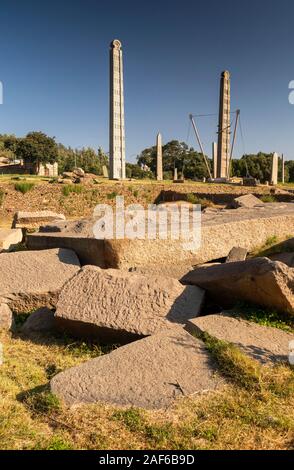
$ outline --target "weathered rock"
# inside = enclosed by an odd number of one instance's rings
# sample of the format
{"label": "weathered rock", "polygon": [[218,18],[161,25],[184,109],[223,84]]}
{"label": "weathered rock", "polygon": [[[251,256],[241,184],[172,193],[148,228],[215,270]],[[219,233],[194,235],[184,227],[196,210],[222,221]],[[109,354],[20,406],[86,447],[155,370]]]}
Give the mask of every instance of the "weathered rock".
{"label": "weathered rock", "polygon": [[234,247],[230,252],[226,260],[227,263],[242,261],[246,260],[248,252],[247,249],[239,247]]}
{"label": "weathered rock", "polygon": [[54,331],[55,327],[55,320],[53,311],[45,307],[46,308],[41,308],[32,313],[28,318],[22,327],[21,332],[27,335],[37,332],[50,332]]}
{"label": "weathered rock", "polygon": [[283,263],[290,267],[294,268],[294,252],[287,252],[283,253],[279,253],[271,255],[268,257],[273,261],[278,261]]}
{"label": "weathered rock", "polygon": [[289,353],[289,343],[294,340],[294,335],[276,328],[263,326],[238,318],[234,318],[229,312],[219,315],[210,315],[194,319],[188,321],[186,328],[189,332],[197,334],[205,332],[218,339],[232,343],[239,347],[245,353],[262,363],[266,363],[280,361],[287,361]]}
{"label": "weathered rock", "polygon": [[106,342],[111,341],[128,342],[139,337],[150,335],[163,328],[168,328],[172,323],[185,323],[187,319],[198,315],[204,298],[204,290],[191,286],[185,287],[178,281],[174,279],[155,276],[147,276],[115,270],[105,270],[92,266],[86,266],[64,286],[59,298],[56,313],[56,321],[58,326],[80,336],[95,336]]}
{"label": "weathered rock", "polygon": [[264,207],[265,204],[262,201],[252,194],[247,194],[234,199],[233,206],[235,208],[241,208],[239,207],[250,209],[260,207]]}
{"label": "weathered rock", "polygon": [[9,330],[13,329],[14,325],[13,315],[12,312],[7,304],[3,303],[4,304],[0,304],[0,330],[5,330],[9,331]]}
{"label": "weathered rock", "polygon": [[5,253],[1,254],[0,276],[0,303],[7,303],[12,310],[18,312],[29,312],[42,306],[54,307],[57,302],[58,295],[65,282],[67,281],[79,270],[80,266],[78,259],[73,251],[62,249],[53,249],[55,250],[37,251],[31,252],[27,251],[14,253]]}
{"label": "weathered rock", "polygon": [[294,269],[288,267],[284,264],[279,262],[273,262],[266,258],[256,258],[240,262],[232,263],[228,263],[203,269],[197,269],[188,273],[181,281],[185,284],[189,284],[201,287],[208,291],[212,299],[224,307],[232,307],[237,302],[241,300],[246,301],[285,313],[294,314]]}
{"label": "weathered rock", "polygon": [[22,242],[23,236],[22,231],[19,229],[4,229],[0,228],[0,252],[3,251],[8,251],[12,249],[17,245]]}
{"label": "weathered rock", "polygon": [[149,409],[154,408],[158,409],[168,406],[178,397],[182,397],[216,388],[222,382],[216,377],[214,366],[202,342],[194,338],[180,328],[174,327],[170,331],[165,331],[122,347],[104,356],[95,359],[57,375],[51,381],[51,391],[69,405],[102,402],[114,405],[142,407]]}
{"label": "weathered rock", "polygon": [[62,214],[58,214],[51,211],[47,211],[27,212],[17,212],[14,217],[13,224],[13,228],[17,228],[28,229],[38,228],[45,223],[56,221],[65,221],[65,216]]}
{"label": "weathered rock", "polygon": [[79,177],[83,178],[85,175],[85,171],[81,168],[75,168],[73,172],[75,176],[76,174]]}
{"label": "weathered rock", "polygon": [[73,172],[63,172],[62,176],[64,177],[62,178],[71,179],[73,176]]}

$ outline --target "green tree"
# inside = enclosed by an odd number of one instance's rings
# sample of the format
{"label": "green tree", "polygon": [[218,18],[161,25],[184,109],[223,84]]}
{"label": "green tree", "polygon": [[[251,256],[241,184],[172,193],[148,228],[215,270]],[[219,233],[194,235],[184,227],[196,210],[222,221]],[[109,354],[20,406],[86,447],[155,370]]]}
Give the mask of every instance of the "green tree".
{"label": "green tree", "polygon": [[[163,164],[164,178],[168,179],[172,178],[174,168],[177,168],[179,173],[183,173],[186,178],[193,179],[203,179],[204,177],[208,177],[207,169],[202,155],[193,149],[188,147],[186,143],[174,140],[167,143],[163,148]],[[143,164],[148,166],[155,175],[156,171],[156,157],[157,153],[156,146],[145,149],[142,151],[137,160],[139,165]],[[212,165],[211,160],[208,160],[211,169]]]}
{"label": "green tree", "polygon": [[49,137],[45,134],[41,132],[32,132],[27,134],[25,138],[19,140],[16,150],[16,155],[21,159],[34,165],[38,168],[41,163],[53,163],[57,161],[58,155],[58,147],[56,143],[54,138]]}

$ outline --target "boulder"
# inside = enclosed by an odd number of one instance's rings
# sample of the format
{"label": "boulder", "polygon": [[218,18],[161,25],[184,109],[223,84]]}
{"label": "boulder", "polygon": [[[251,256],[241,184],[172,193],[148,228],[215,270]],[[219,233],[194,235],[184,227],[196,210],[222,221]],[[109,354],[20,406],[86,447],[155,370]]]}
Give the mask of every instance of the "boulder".
{"label": "boulder", "polygon": [[0,330],[4,330],[9,331],[13,329],[14,325],[14,321],[12,312],[7,304],[3,303],[4,304],[0,304]]}
{"label": "boulder", "polygon": [[21,332],[27,335],[37,332],[49,332],[54,331],[55,327],[54,311],[51,310],[45,307],[46,308],[41,308],[32,313],[28,318],[22,327]]}
{"label": "boulder", "polygon": [[234,199],[233,204],[232,204],[234,208],[241,208],[239,207],[250,209],[258,207],[264,207],[265,204],[262,201],[252,194],[248,194],[244,195]]}
{"label": "boulder", "polygon": [[4,229],[0,228],[0,254],[2,250],[3,251],[8,251],[12,249],[20,243],[22,242],[23,236],[22,231],[19,229]]}
{"label": "boulder", "polygon": [[0,276],[0,304],[8,304],[12,311],[23,313],[45,306],[52,307],[56,306],[58,295],[65,282],[69,280],[80,268],[79,260],[73,251],[62,249],[52,249],[54,250],[35,251],[31,252],[27,251],[12,253],[5,253],[1,254]]}
{"label": "boulder", "polygon": [[179,327],[174,327],[168,331],[164,331],[122,347],[104,356],[97,358],[59,374],[51,380],[51,392],[70,405],[101,402],[113,405],[140,407],[150,409],[158,409],[168,407],[177,397],[182,397],[216,388],[221,382],[215,374],[215,367],[202,341],[196,339]]}
{"label": "boulder", "polygon": [[74,174],[75,175],[81,178],[85,177],[85,171],[81,168],[75,168],[73,172]]}
{"label": "boulder", "polygon": [[58,214],[48,210],[43,211],[31,212],[17,212],[14,216],[13,224],[13,228],[30,229],[35,229],[46,223],[49,223],[55,221],[65,221],[65,216],[62,214]]}
{"label": "boulder", "polygon": [[279,253],[271,255],[268,257],[273,261],[278,261],[283,263],[290,267],[294,268],[294,252],[286,252],[282,253]]}
{"label": "boulder", "polygon": [[289,353],[289,343],[294,340],[294,335],[286,332],[279,329],[260,325],[238,318],[234,318],[229,312],[222,314],[206,316],[187,321],[186,329],[193,334],[206,333],[220,340],[235,344],[239,348],[246,354],[262,363],[268,363],[280,361],[287,362]]}
{"label": "boulder", "polygon": [[233,248],[232,248],[226,260],[227,263],[242,261],[246,260],[248,252],[247,248],[235,247]]}
{"label": "boulder", "polygon": [[73,173],[71,172],[63,172],[62,177],[67,179],[71,179],[73,177]]}
{"label": "boulder", "polygon": [[167,328],[173,323],[185,323],[187,319],[198,316],[204,299],[204,291],[194,286],[184,286],[175,279],[156,276],[148,276],[116,270],[105,270],[92,266],[86,266],[65,285],[60,295],[55,315],[57,326],[75,335],[96,337],[105,342],[114,341],[121,343],[128,342],[137,338],[150,335],[163,328]]}
{"label": "boulder", "polygon": [[284,313],[294,314],[294,269],[288,267],[283,263],[271,261],[267,258],[256,258],[240,262],[232,263],[228,263],[203,269],[197,269],[190,272],[181,279],[184,284],[199,286],[204,289],[209,293],[211,298],[225,308],[234,306],[239,301],[245,301]]}

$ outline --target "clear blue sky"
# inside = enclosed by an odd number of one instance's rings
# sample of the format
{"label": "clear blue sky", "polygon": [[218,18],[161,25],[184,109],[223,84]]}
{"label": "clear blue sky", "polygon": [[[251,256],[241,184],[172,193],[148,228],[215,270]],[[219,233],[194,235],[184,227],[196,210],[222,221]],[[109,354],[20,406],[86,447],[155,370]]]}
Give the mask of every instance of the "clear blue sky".
{"label": "clear blue sky", "polygon": [[[232,109],[240,108],[246,152],[273,151],[284,152],[288,159],[294,159],[294,106],[288,103],[288,84],[294,77],[294,0],[226,0],[223,5],[218,1],[183,0],[175,2],[163,0],[136,1],[70,0],[1,0],[0,9],[1,26],[0,31],[0,78],[4,86],[4,104],[0,106],[0,133],[14,133],[20,136],[32,130],[42,130],[66,145],[102,147],[108,151],[108,53],[110,40],[118,38],[122,41],[124,50],[127,148],[127,157],[130,162],[144,148],[154,144],[156,133],[161,130],[165,142],[172,139],[187,140],[189,113],[216,113],[218,108],[219,76],[223,69],[230,70],[232,77]],[[199,126],[206,150],[210,155],[210,142],[216,138],[217,117],[199,119]],[[239,138],[235,156],[243,154],[243,146]],[[189,142],[196,147],[192,133]]]}

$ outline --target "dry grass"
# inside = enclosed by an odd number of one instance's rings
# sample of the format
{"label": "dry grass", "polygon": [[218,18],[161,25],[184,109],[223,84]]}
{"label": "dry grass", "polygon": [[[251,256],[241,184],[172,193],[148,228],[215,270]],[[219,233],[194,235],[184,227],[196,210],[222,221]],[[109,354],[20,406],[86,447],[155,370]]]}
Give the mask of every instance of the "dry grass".
{"label": "dry grass", "polygon": [[231,345],[206,337],[207,346],[218,362],[227,383],[221,391],[198,395],[180,400],[169,410],[151,411],[135,409],[120,409],[103,405],[89,405],[69,409],[48,391],[48,383],[51,377],[59,371],[78,364],[105,352],[97,346],[75,343],[65,338],[39,337],[30,342],[20,335],[15,337],[2,333],[0,339],[3,344],[5,362],[0,368],[0,449],[222,449],[294,449],[294,372],[285,365],[273,368],[262,368],[254,361],[246,357]]}

